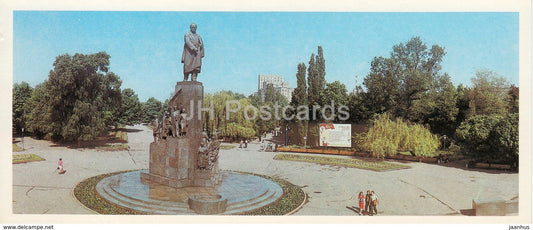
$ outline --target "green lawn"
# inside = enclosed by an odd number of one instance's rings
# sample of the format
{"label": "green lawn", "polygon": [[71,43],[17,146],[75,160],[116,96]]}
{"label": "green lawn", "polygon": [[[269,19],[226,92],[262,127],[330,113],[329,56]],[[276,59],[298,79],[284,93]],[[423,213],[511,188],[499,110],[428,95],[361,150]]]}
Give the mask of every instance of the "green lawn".
{"label": "green lawn", "polygon": [[15,144],[12,144],[13,153],[14,152],[18,152],[23,151],[25,150],[21,147]]}
{"label": "green lawn", "polygon": [[46,160],[34,154],[14,154],[13,157],[12,163],[14,164],[31,162],[36,161],[41,161]]}
{"label": "green lawn", "polygon": [[220,149],[227,150],[229,150],[234,148],[237,146],[233,145],[225,144],[221,144],[220,147]]}
{"label": "green lawn", "polygon": [[115,137],[118,141],[122,141],[126,142],[128,141],[127,134],[125,131],[120,130],[115,132]]}
{"label": "green lawn", "polygon": [[116,143],[112,143],[114,144],[105,144],[102,146],[96,146],[95,149],[101,151],[120,151],[127,150],[129,146],[127,145],[129,144]]}
{"label": "green lawn", "polygon": [[388,162],[375,160],[371,161],[362,160],[350,158],[327,157],[325,156],[314,156],[295,154],[279,154],[274,157],[275,160],[284,160],[305,162],[321,164],[326,165],[330,165],[346,167],[363,169],[375,171],[387,171],[391,170],[406,169],[411,167],[407,166]]}

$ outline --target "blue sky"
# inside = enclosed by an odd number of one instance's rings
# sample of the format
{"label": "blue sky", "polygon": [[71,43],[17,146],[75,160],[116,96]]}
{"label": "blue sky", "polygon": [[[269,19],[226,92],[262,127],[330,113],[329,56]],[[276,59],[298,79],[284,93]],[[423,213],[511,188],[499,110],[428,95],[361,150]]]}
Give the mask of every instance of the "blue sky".
{"label": "blue sky", "polygon": [[248,95],[257,90],[257,75],[262,74],[280,74],[295,88],[297,64],[303,62],[307,64],[312,53],[316,53],[319,45],[323,47],[326,64],[326,81],[331,82],[338,80],[345,84],[349,92],[354,88],[356,75],[360,85],[367,74],[373,57],[380,56],[388,57],[394,46],[418,35],[429,48],[435,44],[444,47],[447,53],[442,63],[443,71],[448,73],[455,85],[462,83],[469,86],[477,70],[486,69],[491,70],[506,78],[512,84],[519,85],[519,36],[518,13],[398,13],[318,12],[143,12],[91,11],[13,11],[13,81],[17,83],[25,81],[33,86],[46,80],[56,56],[64,54],[107,52],[111,57],[110,70],[120,76],[123,88],[133,88],[142,102],[153,96],[162,101],[169,97],[177,81],[183,78],[180,60],[183,47],[183,35],[188,31],[191,21],[198,24],[197,32],[201,35],[205,44],[205,56],[199,80],[203,82],[205,93],[212,93],[222,90],[230,90]]}

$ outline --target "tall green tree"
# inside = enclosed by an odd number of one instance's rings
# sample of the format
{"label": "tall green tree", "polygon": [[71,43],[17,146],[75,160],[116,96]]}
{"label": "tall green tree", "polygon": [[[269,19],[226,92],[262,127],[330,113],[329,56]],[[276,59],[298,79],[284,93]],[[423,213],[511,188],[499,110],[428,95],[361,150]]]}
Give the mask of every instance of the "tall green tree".
{"label": "tall green tree", "polygon": [[401,80],[400,75],[396,73],[398,68],[394,59],[379,57],[375,57],[371,63],[370,73],[364,78],[363,84],[366,88],[366,92],[364,95],[364,103],[369,113],[369,118],[373,114],[381,114],[387,112],[392,112],[396,110],[400,95]]}
{"label": "tall green tree", "polygon": [[[274,104],[276,103],[282,106],[288,105],[288,103],[287,98],[282,95],[272,84],[268,84],[266,85],[265,94],[264,103],[270,103]],[[234,97],[237,99],[243,99],[240,97]]]}
{"label": "tall green tree", "polygon": [[63,139],[68,141],[81,140],[92,140],[107,130],[107,125],[113,124],[113,111],[119,106],[121,97],[121,81],[117,75],[109,71],[109,60],[110,56],[104,52],[100,52],[95,54],[76,54],[73,56],[66,54],[57,57],[54,63],[54,69],[50,72],[48,80],[45,86],[50,102],[49,114],[50,112],[51,132],[52,136],[57,139]]}
{"label": "tall green tree", "polygon": [[153,97],[150,97],[146,102],[142,103],[141,107],[142,111],[142,122],[147,123],[152,123],[155,119],[159,119],[161,115],[161,110],[162,112],[163,108],[162,102]]}
{"label": "tall green tree", "polygon": [[299,63],[297,69],[296,77],[297,79],[297,86],[293,91],[290,104],[295,110],[290,112],[289,116],[295,116],[291,121],[286,121],[281,124],[284,126],[291,126],[290,131],[290,136],[295,138],[291,139],[292,143],[301,145],[304,144],[304,139],[307,135],[308,123],[308,117],[302,115],[298,116],[298,107],[307,109],[308,103],[308,98],[306,76],[306,67],[304,63]]}
{"label": "tall green tree", "polygon": [[283,116],[283,110],[282,108],[289,104],[286,98],[278,91],[274,88],[272,84],[267,84],[265,92],[265,98],[261,106],[265,107],[267,111],[271,114],[271,117],[267,119],[260,118],[256,122],[258,129],[258,133],[261,133],[265,131],[269,131],[274,129],[282,124]]}
{"label": "tall green tree", "polygon": [[513,113],[507,115],[494,126],[489,135],[487,140],[491,147],[491,150],[487,153],[493,158],[501,161],[505,161],[512,164],[516,167],[518,166],[519,146],[519,117],[518,113]]}
{"label": "tall green tree", "polygon": [[357,123],[369,119],[369,113],[367,107],[368,105],[365,104],[365,97],[366,93],[363,90],[361,86],[356,86],[356,90],[355,90],[348,95],[348,105],[349,109],[350,117],[349,121]]}
{"label": "tall green tree", "polygon": [[141,119],[142,113],[142,106],[140,102],[136,93],[130,88],[122,89],[121,98],[121,104],[115,112],[114,116],[118,124],[127,125],[131,125],[139,123]]}
{"label": "tall green tree", "polygon": [[456,107],[458,108],[458,112],[455,121],[455,126],[456,128],[466,119],[469,112],[469,96],[470,88],[466,87],[461,84],[458,84],[456,92],[457,92],[457,96]]}
{"label": "tall green tree", "polygon": [[[308,97],[308,104],[311,111],[313,106],[318,106],[318,107],[322,106],[320,97],[325,88],[325,73],[326,75],[325,68],[325,60],[323,56],[323,50],[321,46],[318,46],[318,51],[316,55],[313,53],[310,59],[307,73],[308,75],[307,84],[308,82],[308,91],[307,89]],[[317,120],[321,121],[320,117],[322,116],[316,116]],[[315,120],[312,115],[309,120]]]}
{"label": "tall green tree", "polygon": [[317,50],[316,61],[316,85],[318,86],[319,92],[318,90],[319,96],[324,90],[326,86],[326,79],[325,81],[326,70],[325,59],[323,54],[323,50],[321,46],[318,46]]}
{"label": "tall green tree", "polygon": [[290,104],[295,107],[302,105],[308,105],[307,85],[305,75],[306,77],[306,67],[304,63],[299,63],[297,69],[296,77],[297,79],[297,86],[294,90],[291,96],[291,102]]}
{"label": "tall green tree", "polygon": [[26,117],[27,131],[30,132],[38,138],[42,138],[51,131],[50,114],[50,102],[48,94],[45,87],[47,85],[47,81],[44,81],[43,83],[36,85],[30,97],[30,98],[24,106],[27,113],[25,116]]}
{"label": "tall green tree", "polygon": [[317,79],[317,73],[315,61],[315,55],[316,54],[312,53],[310,59],[308,63],[307,76],[307,85],[308,83],[307,91],[308,99],[307,99],[310,106],[314,104],[318,104],[319,97],[319,93],[316,77]]}
{"label": "tall green tree", "polygon": [[340,121],[339,118],[338,108],[341,106],[348,106],[348,96],[346,86],[338,81],[335,81],[331,83],[326,83],[325,89],[321,94],[321,105],[324,106],[329,105],[333,108],[326,110],[326,117],[334,118],[330,121]]}
{"label": "tall green tree", "polygon": [[458,95],[456,89],[447,74],[438,78],[436,86],[430,89],[423,98],[414,101],[412,108],[415,111],[411,111],[412,120],[418,121],[429,124],[432,132],[441,134],[451,136],[455,133],[456,125],[456,120],[459,110],[457,106],[457,97]]}
{"label": "tall green tree", "polygon": [[490,115],[494,114],[503,115],[507,114],[508,110],[508,94],[509,84],[505,79],[505,78],[490,70],[481,70],[476,72],[476,76],[472,80],[473,85],[472,89],[469,93],[469,116],[480,115]]}
{"label": "tall green tree", "polygon": [[26,116],[30,109],[24,105],[28,103],[29,99],[30,100],[33,89],[28,83],[23,81],[24,82],[14,84],[12,92],[12,128],[14,133],[20,133],[22,128],[26,128]]}
{"label": "tall green tree", "polygon": [[517,87],[513,84],[514,85],[511,85],[509,90],[508,93],[508,99],[509,109],[509,113],[513,114],[514,113],[518,113],[519,111],[519,87]]}
{"label": "tall green tree", "polygon": [[419,37],[414,37],[407,42],[393,46],[393,50],[389,58],[378,57],[374,58],[371,64],[370,72],[364,80],[364,84],[367,89],[365,97],[365,103],[372,114],[378,113],[391,112],[396,117],[400,117],[417,122],[423,122],[428,119],[426,116],[427,107],[433,105],[430,111],[434,111],[436,103],[427,104],[428,100],[432,95],[441,91],[441,89],[449,89],[449,81],[446,80],[447,76],[441,72],[441,63],[445,53],[443,48],[437,45],[433,45],[429,50]]}

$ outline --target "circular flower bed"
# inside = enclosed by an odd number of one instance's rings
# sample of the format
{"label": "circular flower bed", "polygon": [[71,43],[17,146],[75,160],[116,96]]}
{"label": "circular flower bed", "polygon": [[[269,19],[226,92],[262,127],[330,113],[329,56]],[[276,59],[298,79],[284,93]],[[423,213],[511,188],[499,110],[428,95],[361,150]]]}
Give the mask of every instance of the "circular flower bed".
{"label": "circular flower bed", "polygon": [[[106,177],[130,171],[120,171],[122,172],[117,172],[99,175],[81,181],[74,189],[74,195],[80,202],[88,208],[98,213],[102,214],[119,215],[117,214],[138,215],[144,215],[149,214],[124,207],[108,201],[101,196],[96,191],[96,186],[100,180]],[[285,180],[268,176],[249,173],[253,175],[262,177],[273,181],[281,186],[283,190],[283,195],[276,201],[266,206],[250,211],[238,214],[239,215],[284,215],[289,213],[299,207],[305,200],[305,194],[301,188]]]}
{"label": "circular flower bed", "polygon": [[277,201],[270,204],[264,207],[240,214],[243,215],[285,215],[293,211],[305,202],[306,195],[300,187],[293,184],[285,180],[279,178],[256,174],[248,173],[253,175],[262,177],[273,181],[281,186],[283,190],[283,194]]}
{"label": "circular flower bed", "polygon": [[126,172],[129,171],[121,171],[118,172],[103,174],[86,179],[77,184],[74,190],[74,196],[84,205],[88,208],[98,213],[103,214],[110,214],[114,215],[118,214],[139,215],[144,215],[148,213],[141,212],[127,208],[123,207],[108,201],[99,195],[96,191],[96,186],[99,181],[107,177]]}

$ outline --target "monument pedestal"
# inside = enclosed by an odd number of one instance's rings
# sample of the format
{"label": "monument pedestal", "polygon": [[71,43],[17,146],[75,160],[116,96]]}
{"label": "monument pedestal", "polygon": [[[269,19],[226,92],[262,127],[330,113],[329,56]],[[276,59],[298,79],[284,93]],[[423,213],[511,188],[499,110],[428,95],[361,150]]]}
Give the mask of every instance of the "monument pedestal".
{"label": "monument pedestal", "polygon": [[[182,121],[171,123],[176,127],[174,133],[169,136],[163,134],[163,139],[158,140],[150,144],[150,154],[149,173],[141,173],[141,181],[144,183],[148,181],[153,182],[175,188],[191,186],[212,187],[220,183],[220,176],[218,173],[217,161],[212,169],[199,168],[198,160],[199,149],[202,141],[202,120],[201,111],[203,99],[203,85],[199,82],[178,82],[175,88],[175,91],[169,102],[169,108],[173,111],[178,111],[179,117]],[[171,113],[169,119],[175,119]],[[168,130],[164,128],[161,130]]]}
{"label": "monument pedestal", "polygon": [[184,138],[167,137],[167,139],[156,142],[152,142],[150,145],[150,154],[149,173],[141,173],[141,179],[144,183],[147,180],[172,187],[177,188],[184,187],[192,185],[193,172],[193,168],[188,166],[194,161],[194,151],[194,147],[191,142]]}
{"label": "monument pedestal", "polygon": [[221,176],[218,171],[218,162],[213,170],[208,170],[196,169],[194,173],[194,186],[208,187],[212,187],[220,183],[222,179]]}

